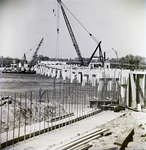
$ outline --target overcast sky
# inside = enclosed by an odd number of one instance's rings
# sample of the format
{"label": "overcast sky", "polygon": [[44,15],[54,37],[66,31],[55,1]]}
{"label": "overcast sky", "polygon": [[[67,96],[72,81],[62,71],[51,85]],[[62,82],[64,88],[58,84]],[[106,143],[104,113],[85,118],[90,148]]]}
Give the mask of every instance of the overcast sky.
{"label": "overcast sky", "polygon": [[[30,60],[36,48],[36,46],[43,37],[44,41],[41,47],[40,46],[39,54],[51,57],[59,56],[61,58],[73,58],[77,56],[72,43],[70,37],[63,19],[61,11],[60,12],[60,17],[55,16],[55,14],[59,14],[57,10],[57,4],[56,0],[0,0],[0,56],[7,56],[16,58],[22,58],[23,53],[27,53],[26,57]],[[145,0],[62,0],[67,7],[85,27],[88,31],[94,35],[98,41],[102,41],[101,46],[103,51],[107,52],[107,58],[116,57],[114,51],[111,49],[113,48],[118,51],[118,56],[122,57],[129,54],[144,56],[146,56],[146,7]],[[83,32],[81,34],[87,42],[86,41],[84,45],[81,41],[81,46],[79,45],[83,57],[90,57],[96,46],[95,42],[89,39],[88,38],[88,34],[86,37],[86,32],[82,30],[78,24],[69,16],[72,28],[76,27],[74,32]],[[56,29],[58,25],[57,21],[59,17],[59,25],[60,32],[58,36],[58,43],[57,40],[57,34]],[[88,43],[89,45],[89,50],[85,50],[84,46]],[[77,35],[77,42],[80,43],[80,34],[79,37]],[[55,9],[55,13],[53,13],[53,9]],[[32,47],[32,51],[28,52]]]}

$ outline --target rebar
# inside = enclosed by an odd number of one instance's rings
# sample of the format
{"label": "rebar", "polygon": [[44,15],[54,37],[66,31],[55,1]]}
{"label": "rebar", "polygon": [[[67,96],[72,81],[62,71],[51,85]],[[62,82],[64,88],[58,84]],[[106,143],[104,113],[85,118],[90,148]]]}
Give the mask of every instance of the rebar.
{"label": "rebar", "polygon": [[2,134],[1,136],[2,130],[2,95],[1,93],[1,97],[0,102],[1,100],[0,105],[0,150],[1,148],[2,139],[1,141],[2,138]]}
{"label": "rebar", "polygon": [[26,112],[27,114],[26,109],[27,102],[26,104],[27,100],[27,93],[25,91],[25,101],[24,99],[25,103],[24,101],[25,105],[24,108],[25,106],[25,112],[24,110],[25,115],[24,122],[25,120],[24,127],[24,140],[26,140],[26,121],[27,117]]}
{"label": "rebar", "polygon": [[47,123],[47,131],[49,134],[49,122],[50,116],[49,118],[50,113],[49,108],[49,100],[48,89],[47,92],[47,116],[48,116],[47,120],[48,118]]}
{"label": "rebar", "polygon": [[[9,104],[9,98],[6,104],[7,114],[6,118],[7,124],[5,134],[6,132],[6,138],[4,139],[6,142],[6,146],[8,145],[10,125],[12,124],[11,129],[12,127],[13,133],[13,140],[12,144],[14,145],[16,142],[15,138],[18,138],[18,143],[23,133],[21,127],[23,127],[24,132],[24,136],[23,140],[26,141],[26,138],[31,138],[54,129],[60,128],[64,125],[71,124],[77,120],[83,119],[91,115],[87,109],[89,103],[89,99],[93,97],[100,98],[99,93],[104,92],[106,95],[106,88],[104,88],[99,92],[98,87],[99,83],[95,80],[91,82],[88,82],[83,85],[75,80],[72,84],[70,80],[59,81],[54,77],[52,84],[52,88],[47,90],[40,89],[37,93],[31,91],[29,92],[25,92],[25,94],[21,93],[17,96],[15,92],[14,99],[12,102],[13,110],[10,108],[11,104]],[[0,126],[0,133],[3,129],[2,124],[3,113],[2,101],[1,97],[1,105],[0,110],[1,114],[0,119],[1,119]],[[117,97],[115,91],[111,90],[111,97]],[[11,110],[13,114],[12,122],[10,116]],[[1,136],[0,134],[0,145],[1,143]],[[108,81],[103,80],[103,83]],[[114,77],[113,84],[115,80]]]}
{"label": "rebar", "polygon": [[13,128],[13,146],[14,144],[15,132],[15,118],[16,110],[15,112],[16,100],[16,94],[15,92],[14,101],[14,115]]}

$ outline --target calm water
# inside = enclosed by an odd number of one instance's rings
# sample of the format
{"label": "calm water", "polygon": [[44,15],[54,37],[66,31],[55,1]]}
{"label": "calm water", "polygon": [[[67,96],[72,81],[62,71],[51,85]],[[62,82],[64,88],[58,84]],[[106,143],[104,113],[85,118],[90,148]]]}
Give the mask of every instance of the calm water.
{"label": "calm water", "polygon": [[37,91],[41,88],[42,89],[50,89],[52,87],[53,79],[48,79],[50,78],[41,75],[35,74],[23,74],[4,73],[0,72],[0,94],[4,94],[9,93],[9,94],[17,92],[24,92],[33,91]]}

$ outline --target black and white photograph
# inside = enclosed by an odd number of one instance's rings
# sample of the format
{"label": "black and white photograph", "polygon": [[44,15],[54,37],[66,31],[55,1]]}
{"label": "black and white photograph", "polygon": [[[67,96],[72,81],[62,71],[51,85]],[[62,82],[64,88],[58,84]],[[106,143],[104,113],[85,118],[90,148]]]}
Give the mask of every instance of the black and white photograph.
{"label": "black and white photograph", "polygon": [[146,150],[146,0],[0,0],[0,150]]}

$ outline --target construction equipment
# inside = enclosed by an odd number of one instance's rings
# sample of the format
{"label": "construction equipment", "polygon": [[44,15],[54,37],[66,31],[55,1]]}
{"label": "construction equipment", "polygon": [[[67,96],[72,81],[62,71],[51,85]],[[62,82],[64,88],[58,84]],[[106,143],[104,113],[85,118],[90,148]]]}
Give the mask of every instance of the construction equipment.
{"label": "construction equipment", "polygon": [[[103,63],[103,56],[101,51],[101,47],[100,46],[101,42],[98,42],[98,44],[95,50],[91,56],[88,62],[87,63],[85,62],[84,61],[81,53],[77,42],[72,29],[67,16],[63,7],[64,6],[61,0],[57,0],[57,1],[60,5],[63,16],[68,30],[72,41],[73,43],[73,45],[79,58],[80,64],[82,66],[88,66],[92,59],[98,48],[99,46],[100,56],[100,61],[101,59]],[[96,43],[97,43],[97,41],[94,36],[90,33],[88,32],[89,34]],[[57,29],[57,32],[59,32],[59,29]],[[87,31],[86,28],[85,30]]]}
{"label": "construction equipment", "polygon": [[42,43],[44,38],[42,38],[37,47],[34,53],[31,61],[29,67],[30,69],[36,64],[38,59],[37,58],[38,54],[37,54],[40,47]]}

